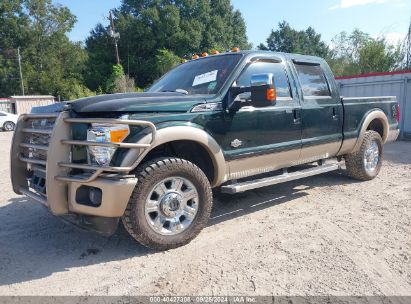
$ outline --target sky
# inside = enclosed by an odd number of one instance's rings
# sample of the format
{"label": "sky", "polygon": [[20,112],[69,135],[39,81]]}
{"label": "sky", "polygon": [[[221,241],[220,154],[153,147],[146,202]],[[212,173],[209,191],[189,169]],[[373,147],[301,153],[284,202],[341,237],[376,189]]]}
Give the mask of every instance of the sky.
{"label": "sky", "polygon": [[[411,0],[289,0],[285,1],[273,0],[231,0],[233,7],[240,10],[246,22],[248,39],[255,46],[265,42],[272,29],[275,29],[280,21],[285,20],[295,29],[302,30],[311,25],[322,37],[329,44],[333,37],[342,31],[350,32],[357,27],[375,38],[383,36],[389,41],[395,43],[406,36],[411,18]],[[78,21],[69,36],[72,41],[84,41],[93,27],[99,22],[106,24],[109,9],[120,6],[121,0],[53,0],[54,3],[59,3],[69,8],[77,16]]]}

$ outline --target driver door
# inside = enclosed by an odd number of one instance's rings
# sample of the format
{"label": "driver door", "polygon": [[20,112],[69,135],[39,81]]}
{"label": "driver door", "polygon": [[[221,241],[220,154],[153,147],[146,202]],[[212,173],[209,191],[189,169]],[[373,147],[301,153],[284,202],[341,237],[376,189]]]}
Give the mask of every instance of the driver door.
{"label": "driver door", "polygon": [[[242,106],[238,111],[222,118],[225,132],[220,140],[220,144],[224,151],[225,156],[229,166],[229,179],[235,179],[258,174],[275,170],[298,161],[301,149],[301,120],[300,115],[301,109],[298,96],[291,88],[286,65],[276,60],[259,58],[247,65],[236,81],[235,85],[242,87],[250,86],[251,76],[258,74],[273,74],[276,88],[277,100],[275,105],[263,107],[255,107],[251,105]],[[251,93],[244,93],[239,96],[243,104],[249,104],[251,97]]]}

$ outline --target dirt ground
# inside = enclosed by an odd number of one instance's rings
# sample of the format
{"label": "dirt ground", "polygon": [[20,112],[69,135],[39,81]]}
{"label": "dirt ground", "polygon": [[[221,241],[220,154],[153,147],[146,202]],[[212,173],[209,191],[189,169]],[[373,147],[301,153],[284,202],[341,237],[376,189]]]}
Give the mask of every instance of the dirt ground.
{"label": "dirt ground", "polygon": [[54,217],[43,207],[13,193],[9,180],[9,153],[11,134],[2,132],[0,136],[0,187],[0,295],[238,295],[411,295],[411,142],[399,142],[385,146],[385,163],[378,178],[369,182],[357,182],[347,178],[343,172],[336,172],[270,187],[227,198],[216,199],[214,210],[208,226],[190,245],[166,252],[153,252],[136,243],[122,230],[109,239],[78,230]]}

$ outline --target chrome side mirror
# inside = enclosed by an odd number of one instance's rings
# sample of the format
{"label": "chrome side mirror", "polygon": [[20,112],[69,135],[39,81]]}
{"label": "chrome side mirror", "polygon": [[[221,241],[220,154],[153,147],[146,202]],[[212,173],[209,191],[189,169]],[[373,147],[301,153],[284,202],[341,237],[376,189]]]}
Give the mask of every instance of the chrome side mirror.
{"label": "chrome side mirror", "polygon": [[266,74],[260,74],[252,75],[251,80],[251,95],[252,105],[255,107],[263,107],[275,105],[276,101],[276,92],[275,87],[274,76],[271,72]]}
{"label": "chrome side mirror", "polygon": [[252,87],[255,86],[272,85],[273,83],[273,78],[274,78],[272,73],[268,73],[270,74],[256,74],[251,76],[251,85]]}

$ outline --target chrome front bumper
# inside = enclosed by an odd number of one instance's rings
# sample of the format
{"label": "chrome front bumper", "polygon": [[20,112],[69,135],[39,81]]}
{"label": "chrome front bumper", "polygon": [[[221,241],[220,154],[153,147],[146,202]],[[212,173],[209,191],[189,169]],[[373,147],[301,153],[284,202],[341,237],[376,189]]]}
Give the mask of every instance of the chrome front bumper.
{"label": "chrome front bumper", "polygon": [[[133,170],[141,160],[139,159],[130,167],[100,167],[87,164],[71,163],[71,145],[83,146],[94,145],[114,146],[119,148],[138,149],[142,152],[150,147],[156,136],[156,129],[152,122],[114,119],[94,119],[70,118],[68,112],[62,112],[53,114],[28,114],[20,116],[13,138],[11,150],[11,179],[14,191],[18,194],[23,194],[47,206],[53,214],[58,215],[73,213],[107,217],[118,217],[122,215],[137,181],[135,177],[124,177],[120,174],[126,174]],[[82,124],[101,123],[138,125],[151,128],[152,140],[150,144],[119,143],[101,143],[73,140],[71,136],[71,125],[77,123]],[[83,185],[100,189],[102,194],[101,204],[97,206],[90,206],[80,202],[75,192]],[[34,172],[41,172],[44,177],[44,191],[41,192],[33,188],[30,178]],[[71,174],[72,169],[83,170],[82,174]],[[50,120],[54,124],[52,128],[42,129],[42,125],[50,125]],[[44,136],[40,144],[32,140]],[[35,157],[42,154],[44,157]]]}

